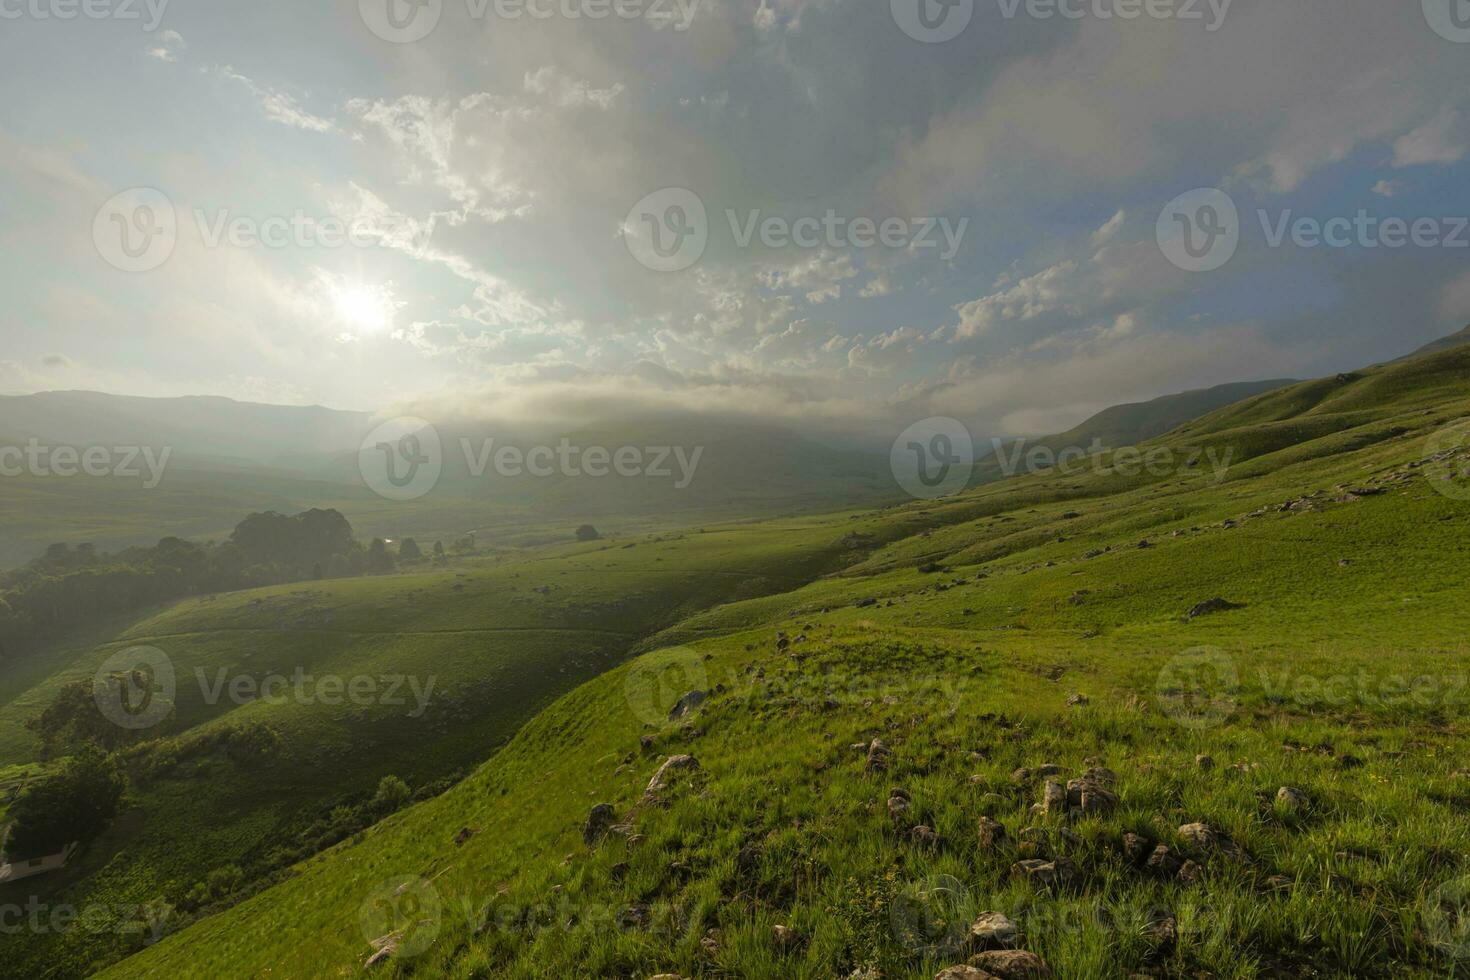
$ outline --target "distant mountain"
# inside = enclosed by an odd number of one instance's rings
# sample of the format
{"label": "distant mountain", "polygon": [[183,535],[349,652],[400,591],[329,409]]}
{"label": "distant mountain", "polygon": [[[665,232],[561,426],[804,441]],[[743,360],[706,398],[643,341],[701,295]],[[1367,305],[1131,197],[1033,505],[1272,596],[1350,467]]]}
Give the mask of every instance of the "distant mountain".
{"label": "distant mountain", "polygon": [[187,459],[308,470],[320,465],[323,457],[356,450],[369,428],[369,413],[339,411],[316,406],[304,407],[258,404],[211,396],[152,398],[115,395],[89,391],[54,391],[21,396],[0,396],[0,442],[22,446],[29,438],[50,446],[129,446],[170,447],[175,460]]}
{"label": "distant mountain", "polygon": [[1436,353],[1470,343],[1470,326],[1466,326],[1462,330],[1427,344],[1399,360],[1405,360],[1432,353]]}
{"label": "distant mountain", "polygon": [[[1231,383],[1159,397],[1145,402],[1122,404],[1103,410],[1067,432],[1033,439],[1020,440],[1028,451],[1036,447],[1045,447],[1055,452],[1074,447],[1086,450],[1095,446],[1108,449],[1134,445],[1165,434],[1188,422],[1245,399],[1296,384],[1293,379],[1274,379],[1261,381]],[[1001,460],[992,455],[977,462],[978,482],[985,483],[1014,474],[1003,471]],[[1018,442],[1013,440],[1004,449],[1013,449]],[[1010,457],[1004,450],[1001,456]]]}

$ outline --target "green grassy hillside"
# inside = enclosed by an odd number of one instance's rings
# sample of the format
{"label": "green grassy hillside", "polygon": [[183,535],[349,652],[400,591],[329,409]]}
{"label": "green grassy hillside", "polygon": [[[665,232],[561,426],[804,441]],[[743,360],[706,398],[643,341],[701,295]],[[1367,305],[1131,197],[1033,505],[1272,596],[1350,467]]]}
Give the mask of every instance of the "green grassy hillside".
{"label": "green grassy hillside", "polygon": [[[290,878],[119,963],[108,976],[348,976],[382,950],[374,971],[400,976],[928,977],[978,951],[968,927],[982,911],[1002,911],[1056,976],[1449,976],[1470,948],[1460,915],[1470,891],[1466,728],[1470,489],[1465,482],[1470,354],[1450,352],[1271,393],[1219,411],[1143,449],[1213,446],[1234,453],[1224,472],[1184,460],[1149,473],[1131,454],[1108,454],[1081,472],[1041,473],[946,500],[855,516],[842,525],[878,545],[811,585],[733,601],[684,617],[659,637],[660,649],[587,682],[542,712],[465,782],[294,868]],[[1064,782],[1096,768],[1087,813],[1043,806],[1046,765]],[[610,804],[614,829],[597,843],[583,842],[584,823],[597,803]],[[670,722],[668,709],[686,689],[709,691],[709,701]],[[665,760],[687,754],[697,761],[646,790]]]}
{"label": "green grassy hillside", "polygon": [[[335,805],[365,801],[383,775],[396,775],[418,789],[481,761],[550,700],[618,664],[648,635],[718,601],[785,591],[862,558],[845,539],[849,520],[839,516],[546,548],[525,558],[468,560],[425,573],[289,585],[185,601],[125,626],[103,643],[80,640],[0,667],[0,765],[35,761],[40,745],[23,723],[41,712],[67,681],[90,680],[109,655],[136,646],[156,647],[168,657],[177,682],[169,738],[132,754],[132,805],[109,834],[60,874],[0,887],[0,904],[37,894],[48,903],[119,909],[151,902],[175,904],[213,870],[238,865],[249,873],[273,867],[272,852],[291,846]],[[7,966],[27,976],[74,976],[127,950],[139,937],[76,931],[25,936],[24,949],[12,953]],[[297,672],[315,678],[360,679],[372,689],[360,702],[310,686],[273,704],[250,689],[240,701],[227,693],[236,679],[293,678]],[[268,726],[282,743],[264,762],[241,761],[232,749],[253,726]]]}

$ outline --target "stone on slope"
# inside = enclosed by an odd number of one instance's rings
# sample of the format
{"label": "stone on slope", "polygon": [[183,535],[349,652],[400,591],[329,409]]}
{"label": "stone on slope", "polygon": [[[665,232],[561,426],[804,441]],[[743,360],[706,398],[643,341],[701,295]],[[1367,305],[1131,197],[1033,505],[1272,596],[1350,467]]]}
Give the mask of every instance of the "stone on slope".
{"label": "stone on slope", "polygon": [[1051,972],[1045,961],[1035,954],[1024,950],[1000,950],[983,952],[971,957],[970,964],[1003,980],[1030,980],[1051,977]]}
{"label": "stone on slope", "polygon": [[970,931],[971,940],[975,947],[982,951],[1012,948],[1018,940],[1019,931],[1015,923],[1001,912],[988,911],[981,914],[972,925]]}

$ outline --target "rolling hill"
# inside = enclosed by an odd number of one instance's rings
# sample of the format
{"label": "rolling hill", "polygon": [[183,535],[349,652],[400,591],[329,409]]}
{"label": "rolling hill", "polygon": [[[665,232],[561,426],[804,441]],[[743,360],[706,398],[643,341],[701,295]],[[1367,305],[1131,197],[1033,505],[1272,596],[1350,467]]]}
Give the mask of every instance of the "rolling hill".
{"label": "rolling hill", "polygon": [[[1461,348],[1260,394],[1128,451],[1098,455],[1083,473],[1037,472],[939,501],[854,514],[806,532],[772,523],[726,530],[709,566],[728,565],[759,540],[777,541],[770,576],[805,533],[850,552],[822,575],[671,614],[644,656],[590,679],[541,711],[467,780],[292,868],[278,883],[123,959],[104,976],[327,976],[373,969],[400,976],[929,976],[970,956],[994,975],[1034,954],[1060,976],[1438,976],[1455,967],[1470,843],[1462,775],[1469,483],[1470,350]],[[658,604],[646,554],[638,563],[588,572],[603,589],[633,588]],[[989,954],[971,924],[995,910],[1008,916],[1019,952]],[[1196,461],[1199,446],[1230,452],[1223,476]],[[1138,466],[1148,454],[1173,460],[1167,472]]]}

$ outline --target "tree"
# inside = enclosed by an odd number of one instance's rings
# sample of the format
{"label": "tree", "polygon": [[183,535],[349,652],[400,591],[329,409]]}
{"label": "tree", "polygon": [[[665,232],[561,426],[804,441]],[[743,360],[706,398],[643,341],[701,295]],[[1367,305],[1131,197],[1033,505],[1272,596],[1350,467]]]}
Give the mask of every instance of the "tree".
{"label": "tree", "polygon": [[[81,680],[64,685],[58,692],[54,700],[40,715],[27,720],[24,725],[41,739],[43,756],[51,756],[59,750],[92,746],[112,752],[145,736],[145,731],[123,727],[102,713],[98,705],[93,681]],[[133,689],[144,689],[150,686],[152,678],[142,671],[135,671],[132,676],[116,675],[108,679],[109,684],[127,684]]]}
{"label": "tree", "polygon": [[381,778],[374,796],[367,804],[367,810],[376,818],[380,818],[396,811],[406,804],[411,796],[410,788],[402,779],[394,775],[388,775]]}
{"label": "tree", "polygon": [[368,553],[368,571],[374,574],[385,573],[393,571],[395,566],[394,556],[387,550],[386,542],[380,538],[374,538],[370,545]]}
{"label": "tree", "polygon": [[602,537],[595,527],[589,524],[584,524],[577,528],[575,535],[577,540],[585,542],[598,540]]}
{"label": "tree", "polygon": [[436,564],[443,564],[447,562],[447,556],[442,540],[436,540],[432,551],[433,559]]}
{"label": "tree", "polygon": [[125,786],[124,778],[116,761],[98,749],[89,746],[64,763],[54,774],[27,788],[12,806],[11,815],[15,821],[7,843],[7,850],[12,860],[23,860],[57,853],[73,842],[85,844],[96,838],[108,825],[118,812]]}
{"label": "tree", "polygon": [[409,537],[403,539],[399,547],[398,556],[401,561],[416,561],[422,559],[422,551],[414,538]]}

